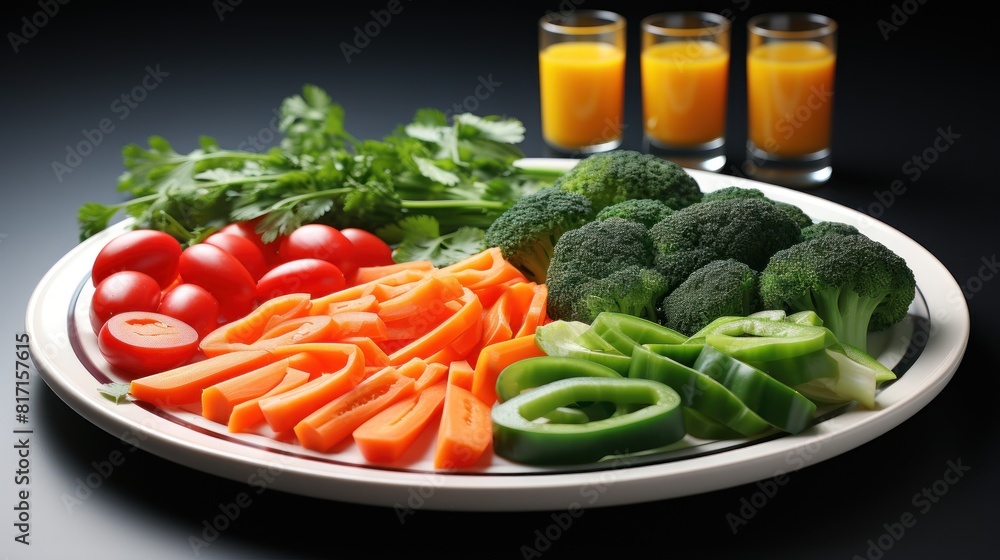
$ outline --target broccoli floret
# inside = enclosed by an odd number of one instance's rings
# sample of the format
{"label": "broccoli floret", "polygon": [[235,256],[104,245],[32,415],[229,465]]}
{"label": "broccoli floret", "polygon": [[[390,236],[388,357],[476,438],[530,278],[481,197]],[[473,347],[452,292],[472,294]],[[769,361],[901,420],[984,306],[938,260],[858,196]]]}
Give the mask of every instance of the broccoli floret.
{"label": "broccoli floret", "polygon": [[657,253],[654,258],[654,268],[667,279],[671,290],[677,287],[696,270],[716,259],[715,252],[706,248],[698,247],[698,248],[678,250],[670,253]]}
{"label": "broccoli floret", "polygon": [[528,280],[545,284],[550,259],[555,245],[562,234],[594,219],[595,215],[590,201],[581,195],[549,187],[521,197],[489,226],[484,237],[486,247],[499,247],[504,258],[524,273]]}
{"label": "broccoli floret", "polygon": [[629,199],[603,208],[597,215],[596,219],[601,220],[613,217],[620,217],[641,223],[647,227],[650,227],[674,211],[661,201],[653,199]]}
{"label": "broccoli floret", "polygon": [[696,249],[702,249],[711,253],[713,259],[735,259],[758,271],[763,269],[772,255],[779,250],[789,247],[801,241],[801,231],[796,222],[770,202],[755,198],[734,198],[697,203],[676,211],[669,215],[649,229],[656,251],[663,255]]}
{"label": "broccoli floret", "polygon": [[613,272],[608,276],[585,283],[585,297],[577,300],[573,313],[582,321],[590,323],[602,312],[618,312],[654,321],[658,320],[658,306],[668,287],[667,279],[655,270],[637,265],[631,265]]}
{"label": "broccoli floret", "polygon": [[655,155],[629,150],[614,150],[588,156],[556,180],[554,185],[558,188],[586,196],[598,212],[608,206],[630,199],[652,199],[659,200],[672,209],[677,210],[702,200],[703,194],[696,180],[683,168],[675,163]]}
{"label": "broccoli floret", "polygon": [[867,352],[867,332],[886,329],[904,319],[915,296],[915,280],[913,272],[903,258],[884,245],[863,235],[827,235],[796,244],[773,255],[760,277],[762,303],[767,308],[783,308],[791,312],[814,310],[840,342]]}
{"label": "broccoli floret", "polygon": [[713,261],[698,269],[664,298],[659,311],[660,322],[667,327],[688,335],[694,334],[719,317],[728,316],[746,316],[763,309],[759,289],[759,273],[745,264],[733,259]]}
{"label": "broccoli floret", "polygon": [[853,235],[860,234],[860,231],[853,225],[835,221],[821,221],[806,227],[802,228],[803,240],[807,240],[828,235]]}
{"label": "broccoli floret", "polygon": [[738,198],[753,198],[765,200],[770,202],[787,214],[801,228],[807,227],[813,223],[813,219],[809,216],[799,207],[790,203],[774,200],[766,196],[764,192],[756,188],[748,187],[729,186],[710,192],[704,194],[703,201],[708,201]]}
{"label": "broccoli floret", "polygon": [[546,283],[548,292],[547,313],[553,319],[588,321],[582,301],[600,287],[594,281],[600,281],[627,267],[651,268],[655,253],[647,228],[637,222],[616,217],[588,222],[578,228],[565,232],[555,244],[549,266]]}

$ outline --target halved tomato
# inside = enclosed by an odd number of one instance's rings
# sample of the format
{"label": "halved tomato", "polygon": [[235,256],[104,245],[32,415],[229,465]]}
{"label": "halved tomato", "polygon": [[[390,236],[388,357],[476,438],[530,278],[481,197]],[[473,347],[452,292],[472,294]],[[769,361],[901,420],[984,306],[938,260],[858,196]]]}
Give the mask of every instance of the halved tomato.
{"label": "halved tomato", "polygon": [[98,347],[103,356],[109,364],[130,375],[143,376],[168,370],[181,365],[193,358],[197,350],[199,337],[194,328],[179,320],[156,312],[127,312],[112,316],[102,327],[98,337]]}

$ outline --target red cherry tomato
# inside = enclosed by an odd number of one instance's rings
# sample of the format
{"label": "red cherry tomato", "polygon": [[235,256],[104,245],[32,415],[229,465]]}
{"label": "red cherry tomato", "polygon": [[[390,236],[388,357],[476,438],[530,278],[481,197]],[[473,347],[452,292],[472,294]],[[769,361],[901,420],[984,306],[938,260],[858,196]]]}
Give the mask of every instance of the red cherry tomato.
{"label": "red cherry tomato", "polygon": [[247,238],[229,233],[224,233],[220,231],[207,237],[204,242],[218,247],[236,257],[256,281],[270,268],[259,246]]}
{"label": "red cherry tomato", "polygon": [[169,234],[155,230],[141,229],[126,232],[108,242],[101,250],[95,259],[92,269],[92,279],[94,286],[113,273],[125,270],[142,272],[154,278],[163,289],[173,281],[177,274],[179,258],[182,248],[179,242]]}
{"label": "red cherry tomato", "polygon": [[392,248],[379,237],[371,232],[357,228],[345,228],[340,230],[340,233],[349,239],[356,250],[358,267],[380,266],[394,264],[392,253]]}
{"label": "red cherry tomato", "polygon": [[160,286],[154,278],[141,272],[126,270],[111,274],[98,284],[92,297],[89,312],[90,321],[95,334],[99,332],[106,321],[113,316],[124,312],[137,311],[156,311],[161,299],[161,293]]}
{"label": "red cherry tomato", "polygon": [[114,316],[105,323],[98,336],[98,348],[109,364],[130,374],[142,376],[164,371],[182,365],[193,357],[198,347],[198,335],[194,328],[177,319],[153,312],[126,312]]}
{"label": "red cherry tomato", "polygon": [[216,246],[204,243],[200,243],[184,249],[180,257],[179,272],[186,283],[195,284],[205,289],[218,301],[220,314],[224,320],[233,320],[243,316],[253,309],[256,292],[256,283],[248,271],[235,257]]}
{"label": "red cherry tomato", "polygon": [[194,284],[185,283],[179,285],[162,296],[157,312],[182,321],[193,327],[201,338],[218,327],[219,303],[206,289]]}
{"label": "red cherry tomato", "polygon": [[254,243],[261,252],[265,259],[270,264],[275,264],[278,260],[278,252],[280,241],[276,240],[266,243],[263,242],[261,235],[256,232],[256,225],[259,220],[237,222],[229,224],[220,229],[218,233],[223,233],[242,237]]}
{"label": "red cherry tomato", "polygon": [[346,288],[346,281],[344,275],[336,265],[324,260],[312,258],[305,258],[290,261],[276,266],[266,273],[258,282],[256,290],[258,301],[263,301],[291,293],[308,293],[314,298],[329,294]]}
{"label": "red cherry tomato", "polygon": [[344,276],[349,277],[355,273],[358,267],[358,261],[357,252],[350,240],[334,227],[322,224],[306,224],[295,229],[281,240],[279,248],[279,257],[282,262],[288,262],[300,259],[312,258],[329,262],[337,266]]}

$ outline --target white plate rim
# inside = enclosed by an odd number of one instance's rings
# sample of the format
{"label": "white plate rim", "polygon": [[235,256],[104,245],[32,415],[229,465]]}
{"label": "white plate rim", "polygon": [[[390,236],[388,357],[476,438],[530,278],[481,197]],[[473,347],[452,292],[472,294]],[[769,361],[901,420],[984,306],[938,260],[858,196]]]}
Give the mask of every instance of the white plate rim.
{"label": "white plate rim", "polygon": [[[804,192],[737,177],[687,169],[706,192],[732,184],[761,190],[770,198],[798,205],[816,220],[829,219],[851,223],[907,258],[930,310],[930,327],[922,353],[902,378],[879,393],[879,411],[854,409],[818,424],[801,433],[722,452],[665,463],[633,466],[622,460],[600,471],[552,474],[543,471],[521,474],[422,473],[323,463],[255,448],[246,444],[214,438],[158,416],[141,407],[116,405],[97,394],[98,381],[79,362],[71,347],[67,311],[81,278],[66,272],[95,255],[99,243],[115,233],[115,225],[71,250],[43,276],[28,302],[25,320],[34,364],[47,385],[80,415],[124,442],[188,467],[247,484],[258,492],[270,488],[322,499],[395,508],[404,513],[421,509],[464,511],[531,511],[613,506],[669,499],[740,485],[781,475],[819,463],[864,444],[904,422],[934,399],[952,378],[965,351],[969,336],[969,312],[963,293],[950,272],[933,255],[909,237],[870,216]],[[559,158],[527,158],[518,164],[564,171],[576,161]]]}

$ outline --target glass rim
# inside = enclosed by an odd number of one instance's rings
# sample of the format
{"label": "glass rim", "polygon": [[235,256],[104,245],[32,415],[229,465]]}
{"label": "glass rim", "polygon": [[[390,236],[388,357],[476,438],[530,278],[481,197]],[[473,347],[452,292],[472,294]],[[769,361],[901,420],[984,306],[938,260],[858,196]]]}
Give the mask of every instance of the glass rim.
{"label": "glass rim", "polygon": [[[837,22],[830,17],[819,14],[803,12],[774,12],[756,15],[750,18],[747,23],[747,28],[750,34],[766,38],[779,39],[813,39],[833,35],[837,30]],[[799,29],[777,29],[772,26],[763,25],[764,23],[777,18],[784,18],[790,21],[813,24],[812,26]]]}
{"label": "glass rim", "polygon": [[[588,10],[577,10],[567,15],[556,12],[549,12],[540,18],[539,25],[544,31],[565,35],[584,35],[599,34],[623,30],[626,25],[626,18],[620,14],[606,10],[586,9]],[[569,21],[580,16],[584,16],[605,22],[591,25],[585,25],[557,23],[561,21]]]}
{"label": "glass rim", "polygon": [[[663,12],[647,16],[640,22],[641,30],[645,33],[665,37],[690,37],[721,34],[729,31],[731,27],[730,20],[717,13],[703,11],[677,11],[673,12]],[[709,24],[696,27],[678,27],[655,22],[661,22],[670,17],[675,17],[696,19]]]}

